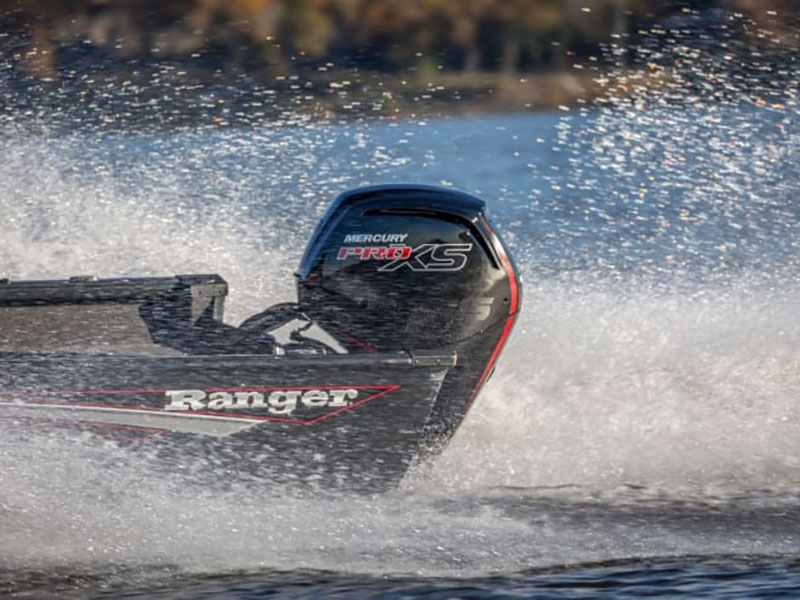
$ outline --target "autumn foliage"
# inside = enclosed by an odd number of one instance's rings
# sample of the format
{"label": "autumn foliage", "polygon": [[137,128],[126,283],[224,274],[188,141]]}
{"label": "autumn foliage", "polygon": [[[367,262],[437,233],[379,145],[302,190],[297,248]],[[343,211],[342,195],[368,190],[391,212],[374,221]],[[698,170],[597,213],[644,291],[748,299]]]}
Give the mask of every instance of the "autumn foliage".
{"label": "autumn foliage", "polygon": [[54,78],[86,57],[112,68],[132,63],[176,61],[195,69],[270,74],[334,65],[397,73],[407,69],[474,72],[489,71],[511,74],[521,71],[551,70],[566,66],[571,56],[590,57],[603,43],[624,43],[634,32],[684,10],[700,14],[717,9],[743,12],[755,21],[770,22],[777,38],[793,40],[793,28],[780,16],[790,13],[795,3],[788,0],[704,0],[689,2],[658,0],[71,0],[21,0],[0,3],[0,48],[18,69],[41,78]]}

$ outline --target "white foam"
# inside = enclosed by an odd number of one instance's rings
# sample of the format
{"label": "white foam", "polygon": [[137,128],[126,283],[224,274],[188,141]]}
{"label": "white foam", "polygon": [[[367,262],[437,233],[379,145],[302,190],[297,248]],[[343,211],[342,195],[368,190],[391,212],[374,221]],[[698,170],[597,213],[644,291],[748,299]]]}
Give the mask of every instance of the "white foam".
{"label": "white foam", "polygon": [[718,288],[699,285],[670,292],[619,283],[570,283],[546,282],[527,287],[524,314],[496,374],[446,454],[434,467],[438,478],[465,486],[641,485],[681,489],[692,485],[736,482],[743,487],[769,486],[796,480],[800,463],[800,440],[795,434],[800,411],[796,400],[800,394],[800,303],[796,285],[773,289],[739,280]]}
{"label": "white foam", "polygon": [[[0,563],[23,568],[58,565],[175,565],[183,571],[208,573],[265,568],[464,575],[516,571],[531,566],[656,554],[752,551],[795,552],[798,539],[769,520],[758,533],[712,527],[687,534],[686,519],[625,514],[619,503],[666,498],[668,515],[678,499],[727,502],[757,488],[784,489],[795,499],[800,440],[796,435],[800,333],[796,283],[779,277],[760,279],[743,272],[711,286],[701,280],[664,284],[659,273],[627,282],[616,276],[537,277],[537,244],[523,224],[511,223],[513,248],[526,275],[524,312],[496,373],[453,442],[431,469],[401,492],[378,498],[300,494],[257,481],[220,492],[160,473],[147,455],[134,461],[111,447],[44,438],[25,444],[12,436],[0,440]],[[0,220],[3,224],[0,275],[16,278],[47,278],[92,273],[102,276],[218,272],[232,284],[229,318],[233,323],[266,305],[293,297],[291,274],[313,224],[332,193],[362,180],[366,162],[321,151],[339,134],[334,130],[302,132],[293,142],[267,131],[151,140],[153,147],[130,160],[128,140],[84,138],[32,139],[9,136],[0,143]],[[176,464],[190,471],[217,470],[213,455],[202,464]],[[446,169],[426,154],[423,162],[427,172]],[[383,163],[387,170],[406,163],[396,154]],[[372,141],[361,135],[354,144],[370,153]],[[646,487],[644,493],[626,493],[625,483]],[[771,505],[773,496],[756,496],[756,504]]]}

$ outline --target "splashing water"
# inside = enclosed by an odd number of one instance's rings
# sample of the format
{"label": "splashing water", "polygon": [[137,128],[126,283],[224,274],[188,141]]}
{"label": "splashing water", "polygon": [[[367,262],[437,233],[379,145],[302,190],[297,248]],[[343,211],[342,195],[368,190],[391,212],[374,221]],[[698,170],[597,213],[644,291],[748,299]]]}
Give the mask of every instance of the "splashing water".
{"label": "splashing water", "polygon": [[580,288],[550,283],[526,287],[526,315],[492,386],[447,455],[434,466],[444,479],[456,478],[460,485],[504,485],[525,486],[641,484],[680,490],[694,484],[735,483],[742,486],[771,486],[797,482],[799,448],[796,433],[800,384],[800,331],[796,285],[778,290],[744,286],[668,294],[621,284]]}
{"label": "splashing water", "polygon": [[[21,278],[220,272],[231,284],[229,322],[293,295],[291,275],[314,223],[333,194],[356,184],[406,180],[457,185],[483,195],[516,256],[525,281],[524,312],[496,373],[445,454],[410,478],[403,490],[379,498],[333,495],[261,485],[211,491],[164,475],[154,476],[147,459],[136,463],[114,448],[45,439],[33,446],[0,440],[1,561],[19,569],[107,565],[149,569],[166,566],[188,574],[271,568],[460,575],[519,571],[528,567],[633,556],[796,552],[800,532],[784,515],[798,504],[800,341],[796,268],[800,213],[793,198],[798,139],[795,96],[784,93],[781,104],[753,102],[729,77],[722,99],[650,86],[604,107],[560,117],[548,114],[417,122],[332,125],[303,122],[243,130],[150,134],[91,133],[39,138],[12,131],[0,141],[0,222],[4,222],[0,275]],[[716,65],[694,63],[692,74],[720,73]]]}

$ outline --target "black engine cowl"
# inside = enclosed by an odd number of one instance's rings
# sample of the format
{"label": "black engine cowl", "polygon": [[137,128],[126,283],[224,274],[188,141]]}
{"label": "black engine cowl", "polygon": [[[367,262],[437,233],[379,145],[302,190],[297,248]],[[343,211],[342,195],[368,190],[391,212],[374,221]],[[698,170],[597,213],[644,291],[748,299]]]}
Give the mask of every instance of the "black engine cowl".
{"label": "black engine cowl", "polygon": [[451,189],[417,185],[383,185],[352,190],[338,196],[320,222],[306,250],[297,274],[299,307],[351,352],[375,352],[453,347],[458,352],[458,365],[444,383],[433,422],[449,431],[456,426],[488,375],[511,329],[521,301],[521,288],[512,260],[485,215],[485,203],[474,196]]}
{"label": "black engine cowl", "polygon": [[298,294],[301,308],[327,329],[352,351],[422,349],[454,345],[509,317],[518,310],[519,286],[507,253],[485,217],[485,202],[475,197],[459,191],[416,185],[390,185],[357,189],[338,196],[320,223],[306,250],[298,274]]}

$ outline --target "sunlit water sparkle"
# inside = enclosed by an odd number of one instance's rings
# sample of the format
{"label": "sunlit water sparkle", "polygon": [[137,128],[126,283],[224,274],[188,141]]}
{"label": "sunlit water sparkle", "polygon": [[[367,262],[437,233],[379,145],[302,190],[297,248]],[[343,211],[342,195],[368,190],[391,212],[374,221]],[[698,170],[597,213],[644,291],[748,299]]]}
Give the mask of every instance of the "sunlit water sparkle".
{"label": "sunlit water sparkle", "polygon": [[267,482],[211,490],[153,470],[112,446],[48,439],[25,445],[16,437],[0,440],[0,560],[7,589],[103,593],[175,581],[192,597],[222,593],[254,598],[271,588],[302,596],[293,586],[316,585],[321,593],[389,593],[395,587],[455,594],[462,588],[552,591],[561,575],[541,571],[562,565],[602,564],[577,571],[571,584],[608,580],[620,591],[686,585],[701,591],[720,573],[746,573],[742,590],[768,576],[777,589],[797,580],[800,492],[800,407],[800,297],[796,266],[800,212],[793,196],[798,141],[795,108],[790,102],[780,110],[746,103],[705,106],[615,107],[560,116],[550,114],[340,125],[300,123],[290,126],[168,134],[77,133],[58,137],[35,137],[10,130],[0,141],[0,222],[4,223],[0,276],[34,278],[220,272],[231,284],[228,320],[234,324],[266,305],[292,298],[292,273],[315,221],[336,192],[360,184],[402,180],[458,186],[487,198],[490,211],[517,259],[525,285],[524,312],[496,373],[443,457],[410,476],[401,489],[379,497],[279,488]]}

